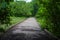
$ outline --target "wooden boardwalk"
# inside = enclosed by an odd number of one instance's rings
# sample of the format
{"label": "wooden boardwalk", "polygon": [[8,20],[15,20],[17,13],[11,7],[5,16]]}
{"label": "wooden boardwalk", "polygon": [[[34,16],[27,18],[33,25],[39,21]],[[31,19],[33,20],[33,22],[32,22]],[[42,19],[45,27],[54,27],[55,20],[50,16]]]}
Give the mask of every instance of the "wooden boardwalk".
{"label": "wooden boardwalk", "polygon": [[46,33],[44,32],[46,31],[43,31],[38,23],[35,18],[31,17],[32,18],[29,18],[23,22],[16,25],[5,33],[1,39],[2,40],[58,40],[50,36]]}

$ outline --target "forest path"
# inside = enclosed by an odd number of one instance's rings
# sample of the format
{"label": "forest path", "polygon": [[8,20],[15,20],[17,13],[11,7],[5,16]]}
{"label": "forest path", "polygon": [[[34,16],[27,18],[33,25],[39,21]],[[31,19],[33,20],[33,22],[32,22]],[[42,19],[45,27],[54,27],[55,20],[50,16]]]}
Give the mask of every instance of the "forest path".
{"label": "forest path", "polygon": [[48,35],[43,31],[42,31],[38,23],[34,17],[30,17],[32,18],[29,18],[23,22],[16,25],[11,29],[7,31],[4,35],[1,40],[51,40],[50,36],[49,38]]}
{"label": "forest path", "polygon": [[18,24],[13,28],[11,29],[15,29],[26,30],[26,31],[30,30],[34,31],[33,30],[39,31],[37,30],[41,30],[41,29],[38,23],[35,18],[31,17],[32,18],[29,18],[23,22]]}

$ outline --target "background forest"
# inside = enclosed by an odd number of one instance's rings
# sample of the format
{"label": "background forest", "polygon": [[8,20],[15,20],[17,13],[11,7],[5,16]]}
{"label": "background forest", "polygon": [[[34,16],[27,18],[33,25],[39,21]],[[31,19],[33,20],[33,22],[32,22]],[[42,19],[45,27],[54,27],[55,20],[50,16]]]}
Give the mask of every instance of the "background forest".
{"label": "background forest", "polygon": [[37,19],[37,20],[41,26],[42,29],[46,29],[52,33],[56,36],[60,38],[60,0],[32,0],[31,2],[21,1],[7,0],[0,0],[0,32],[5,32],[8,28],[9,30],[10,26],[19,22],[20,22],[28,17],[36,17]]}

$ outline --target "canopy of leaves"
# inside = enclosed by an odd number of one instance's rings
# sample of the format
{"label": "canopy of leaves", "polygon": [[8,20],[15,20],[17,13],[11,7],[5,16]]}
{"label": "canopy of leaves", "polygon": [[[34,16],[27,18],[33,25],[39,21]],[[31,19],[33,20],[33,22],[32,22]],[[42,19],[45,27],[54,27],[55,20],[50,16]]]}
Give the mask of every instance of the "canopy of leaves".
{"label": "canopy of leaves", "polygon": [[11,12],[12,14],[10,15],[17,16],[31,16],[32,15],[31,11],[34,9],[31,8],[33,8],[31,3],[27,3],[24,1],[18,1],[16,2],[11,2],[10,4],[11,8]]}
{"label": "canopy of leaves", "polygon": [[60,30],[59,32],[60,28],[60,15],[59,17],[60,13],[60,4],[59,6],[60,2],[59,0],[33,0],[34,4],[34,5],[38,5],[35,7],[39,7],[38,8],[36,12],[37,15],[35,16],[41,19],[44,19],[44,22],[42,23],[46,23],[41,25],[43,26],[44,25],[43,29],[44,28],[46,28],[51,32],[57,36],[60,37]]}

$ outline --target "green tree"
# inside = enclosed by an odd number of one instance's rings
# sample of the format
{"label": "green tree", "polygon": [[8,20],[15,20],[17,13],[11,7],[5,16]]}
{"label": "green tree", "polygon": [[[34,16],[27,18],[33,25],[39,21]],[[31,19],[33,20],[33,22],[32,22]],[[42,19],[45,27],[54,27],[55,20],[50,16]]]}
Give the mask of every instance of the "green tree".
{"label": "green tree", "polygon": [[38,8],[36,12],[34,10],[33,13],[34,11],[37,15],[35,16],[41,18],[39,19],[43,18],[44,19],[44,23],[46,23],[42,25],[46,26],[44,28],[48,29],[48,30],[57,36],[60,37],[60,30],[59,32],[60,28],[60,15],[59,17],[60,13],[60,4],[59,6],[60,2],[59,0],[33,0],[34,4],[35,5],[37,6],[33,9],[36,10],[35,8]]}
{"label": "green tree", "polygon": [[52,32],[57,36],[60,37],[60,30],[59,32],[60,28],[60,18],[59,20],[60,16],[59,17],[60,13],[60,10],[59,12],[60,8],[60,4],[59,6],[60,2],[59,4],[60,1],[58,0],[51,0],[51,2],[49,4],[47,9],[51,16],[50,17],[52,23],[54,24],[52,28]]}
{"label": "green tree", "polygon": [[21,16],[27,16],[25,17],[30,16],[32,15],[32,12],[30,12],[34,9],[31,8],[33,8],[31,3],[27,3],[24,1],[19,1],[15,2],[11,2],[10,4],[11,8],[11,15],[20,17]]}
{"label": "green tree", "polygon": [[0,4],[0,23],[4,24],[5,22],[6,24],[9,23],[10,19],[9,16],[10,16],[9,11],[10,10],[8,6],[9,3],[5,0],[2,0]]}

